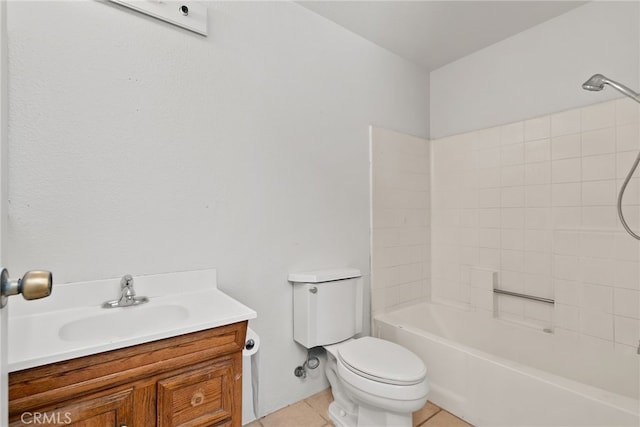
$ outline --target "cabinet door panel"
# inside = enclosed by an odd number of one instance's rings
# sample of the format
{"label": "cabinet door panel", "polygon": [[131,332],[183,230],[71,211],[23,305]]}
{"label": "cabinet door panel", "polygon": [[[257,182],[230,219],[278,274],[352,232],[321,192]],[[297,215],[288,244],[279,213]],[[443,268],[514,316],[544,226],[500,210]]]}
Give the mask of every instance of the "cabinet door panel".
{"label": "cabinet door panel", "polygon": [[116,415],[113,411],[102,414],[80,421],[69,424],[72,427],[100,427],[113,426],[120,427],[117,423]]}
{"label": "cabinet door panel", "polygon": [[232,391],[233,379],[233,368],[232,361],[227,359],[197,370],[187,371],[159,381],[157,386],[158,398],[158,427],[183,427],[209,426],[232,417],[233,397]]}
{"label": "cabinet door panel", "polygon": [[36,425],[49,427],[58,426],[85,427],[119,427],[123,425],[132,425],[133,411],[133,388],[87,398],[79,402],[61,406],[55,409],[38,412],[30,412],[22,414],[20,418],[10,424],[11,427]]}

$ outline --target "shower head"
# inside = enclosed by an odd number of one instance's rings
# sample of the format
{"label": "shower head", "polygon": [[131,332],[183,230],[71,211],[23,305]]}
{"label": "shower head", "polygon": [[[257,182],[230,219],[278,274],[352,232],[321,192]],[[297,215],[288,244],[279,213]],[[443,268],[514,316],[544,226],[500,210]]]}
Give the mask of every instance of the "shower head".
{"label": "shower head", "polygon": [[593,91],[599,91],[603,89],[605,84],[607,84],[611,86],[618,91],[640,103],[640,95],[622,84],[615,81],[611,80],[600,74],[595,74],[590,78],[582,85],[583,89]]}
{"label": "shower head", "polygon": [[605,78],[603,75],[599,74],[595,74],[584,83],[582,84],[582,88],[586,90],[593,91],[599,91],[603,89],[604,89],[604,82]]}

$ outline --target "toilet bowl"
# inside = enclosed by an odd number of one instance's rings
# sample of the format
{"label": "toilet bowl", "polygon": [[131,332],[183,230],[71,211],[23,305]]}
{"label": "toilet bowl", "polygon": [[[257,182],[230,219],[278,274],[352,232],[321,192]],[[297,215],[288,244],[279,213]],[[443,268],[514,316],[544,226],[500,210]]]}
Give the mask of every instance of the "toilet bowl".
{"label": "toilet bowl", "polygon": [[328,357],[326,370],[335,400],[330,406],[329,415],[335,425],[341,427],[372,426],[412,426],[412,412],[424,407],[429,389],[424,363],[414,354],[403,347],[391,342],[371,337],[361,337],[325,347]]}

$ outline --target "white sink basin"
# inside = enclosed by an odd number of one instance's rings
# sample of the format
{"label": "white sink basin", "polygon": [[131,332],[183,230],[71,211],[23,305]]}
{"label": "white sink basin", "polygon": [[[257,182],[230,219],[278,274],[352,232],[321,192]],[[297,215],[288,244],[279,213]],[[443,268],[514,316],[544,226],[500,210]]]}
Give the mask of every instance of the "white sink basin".
{"label": "white sink basin", "polygon": [[[148,297],[150,302],[132,307],[112,308],[102,308],[102,303],[120,295],[120,278],[88,282],[79,282],[54,286],[51,297],[33,301],[18,299],[11,301],[8,325],[8,367],[10,372],[121,348],[248,320],[257,317],[254,311],[217,289],[215,269],[134,277],[137,295]],[[175,284],[188,284],[187,288]]]}
{"label": "white sink basin", "polygon": [[119,338],[125,338],[156,330],[162,330],[172,327],[178,322],[186,320],[189,316],[189,312],[185,307],[177,305],[152,305],[143,305],[123,308],[103,309],[108,310],[103,313],[85,318],[72,321],[65,324],[59,329],[59,335],[62,340],[69,341],[88,341],[97,339],[104,340],[111,340]]}

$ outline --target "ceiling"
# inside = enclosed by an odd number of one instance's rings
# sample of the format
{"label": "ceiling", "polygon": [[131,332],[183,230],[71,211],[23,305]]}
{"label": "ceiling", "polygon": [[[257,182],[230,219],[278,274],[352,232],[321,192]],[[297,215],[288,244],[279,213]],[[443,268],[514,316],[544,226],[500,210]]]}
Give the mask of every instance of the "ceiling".
{"label": "ceiling", "polygon": [[300,5],[377,44],[431,71],[481,49],[564,13],[587,2],[585,1],[388,1],[299,1]]}

